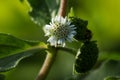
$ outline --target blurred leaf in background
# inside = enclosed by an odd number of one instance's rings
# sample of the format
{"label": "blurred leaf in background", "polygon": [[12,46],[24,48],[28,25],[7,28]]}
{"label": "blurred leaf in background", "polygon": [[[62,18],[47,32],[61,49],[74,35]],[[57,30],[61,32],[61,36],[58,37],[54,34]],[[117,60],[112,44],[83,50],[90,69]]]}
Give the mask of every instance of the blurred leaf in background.
{"label": "blurred leaf in background", "polygon": [[110,60],[108,60],[102,64],[99,69],[97,69],[93,71],[91,71],[90,75],[89,75],[84,79],[87,80],[105,80],[103,79],[109,76],[120,76],[120,69],[119,71],[120,65],[120,61]]}
{"label": "blurred leaf in background", "polygon": [[85,1],[81,0],[78,0],[78,1],[75,5],[74,9],[75,13],[75,15],[81,18],[88,20],[89,24],[88,25],[91,30],[92,28],[92,33],[93,31],[94,36],[98,41],[99,45],[102,50],[109,50],[114,49],[111,51],[118,50],[119,52],[119,49],[115,49],[114,47],[116,47],[120,45],[120,41],[119,43],[120,37],[120,26],[119,22],[120,14],[119,16],[120,12],[119,8],[120,6],[120,1],[118,0],[83,0]]}
{"label": "blurred leaf in background", "polygon": [[24,39],[29,39],[40,40],[44,39],[41,37],[43,37],[43,33],[42,29],[33,23],[30,18],[28,14],[29,9],[30,11],[30,6],[28,6],[28,4],[26,2],[22,4],[19,0],[0,0],[0,32],[7,33],[9,33],[13,35]]}

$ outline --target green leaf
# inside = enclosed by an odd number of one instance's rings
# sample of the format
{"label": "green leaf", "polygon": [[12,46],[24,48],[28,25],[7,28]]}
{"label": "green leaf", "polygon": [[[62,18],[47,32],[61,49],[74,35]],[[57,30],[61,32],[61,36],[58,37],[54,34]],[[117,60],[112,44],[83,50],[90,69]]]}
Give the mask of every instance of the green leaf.
{"label": "green leaf", "polygon": [[19,39],[9,34],[0,33],[0,58],[2,58],[6,56],[8,56],[12,54],[14,54],[20,51],[30,48],[30,47],[39,45],[40,42],[34,41],[27,41]]}
{"label": "green leaf", "polygon": [[0,59],[0,72],[4,72],[9,70],[15,68],[19,62],[21,60],[27,57],[31,56],[36,53],[41,52],[39,51],[45,50],[45,48],[39,47],[34,47],[36,48],[31,48],[31,49],[20,52],[16,54],[5,57]]}
{"label": "green leaf", "polygon": [[104,80],[105,77],[112,76],[120,76],[120,61],[110,60],[105,61],[98,69],[97,69],[91,72],[84,80]]}
{"label": "green leaf", "polygon": [[[50,22],[51,18],[52,17],[57,14],[57,13],[59,6],[59,0],[51,0],[53,1],[49,0],[27,0],[30,5],[32,9],[29,13],[29,15],[30,15],[32,20],[37,24],[41,26],[45,25],[45,24]],[[23,0],[19,0],[22,2],[23,2]]]}
{"label": "green leaf", "polygon": [[73,10],[72,6],[68,14],[68,17],[74,16],[74,8]]}
{"label": "green leaf", "polygon": [[32,8],[32,10],[33,11],[29,12],[29,14],[32,18],[34,22],[40,25],[44,25],[44,24],[49,22],[50,18],[51,18],[49,10],[45,0],[28,0],[28,1],[30,4]]}

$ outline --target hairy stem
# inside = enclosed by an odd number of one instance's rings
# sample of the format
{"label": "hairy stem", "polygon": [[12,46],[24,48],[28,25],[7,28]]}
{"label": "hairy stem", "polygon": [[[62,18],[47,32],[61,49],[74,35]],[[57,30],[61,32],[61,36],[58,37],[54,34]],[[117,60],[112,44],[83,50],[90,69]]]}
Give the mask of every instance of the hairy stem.
{"label": "hairy stem", "polygon": [[48,51],[47,50],[47,55],[42,67],[39,73],[38,74],[37,78],[35,79],[38,80],[45,80],[49,72],[52,65],[55,60],[57,52],[57,51],[57,50],[53,52],[55,53],[52,53]]}
{"label": "hairy stem", "polygon": [[67,0],[61,0],[61,2],[59,10],[59,15],[63,16],[64,18],[66,14],[67,4]]}

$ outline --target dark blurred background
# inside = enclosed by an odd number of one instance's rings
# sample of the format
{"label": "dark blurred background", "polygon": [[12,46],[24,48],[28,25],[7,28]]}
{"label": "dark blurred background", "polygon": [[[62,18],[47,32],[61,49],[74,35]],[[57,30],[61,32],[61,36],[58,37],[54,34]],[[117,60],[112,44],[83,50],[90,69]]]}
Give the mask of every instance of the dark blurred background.
{"label": "dark blurred background", "polygon": [[[97,40],[98,42],[97,41],[100,50],[100,54],[104,53],[108,53],[112,54],[116,53],[119,54],[120,50],[120,19],[120,0],[77,0],[79,1],[75,1],[74,6],[75,16],[79,17],[85,20],[88,20],[88,27],[93,33],[93,40]],[[3,33],[9,33],[21,39],[33,40],[37,40],[46,42],[46,39],[48,38],[44,38],[43,39],[44,35],[42,28],[33,23],[30,18],[27,12],[30,10],[30,6],[27,5],[27,3],[20,3],[20,1],[18,0],[0,0],[0,32]],[[6,80],[34,80],[43,62],[45,57],[45,53],[41,53],[43,54],[38,54],[26,59],[22,60],[16,69],[10,71],[5,73],[7,75]],[[62,80],[66,78],[64,77],[68,77],[71,76],[72,72],[72,69],[74,60],[74,56],[73,56],[70,54],[62,52],[59,52],[57,59],[51,70],[49,75],[48,76],[47,80]],[[67,44],[72,47],[76,47],[79,45],[75,44],[73,45]]]}

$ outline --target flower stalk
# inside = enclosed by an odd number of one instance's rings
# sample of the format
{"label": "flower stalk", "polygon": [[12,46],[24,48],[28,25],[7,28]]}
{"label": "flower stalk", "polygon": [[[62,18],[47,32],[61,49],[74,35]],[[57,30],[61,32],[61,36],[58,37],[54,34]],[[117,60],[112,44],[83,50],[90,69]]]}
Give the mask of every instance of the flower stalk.
{"label": "flower stalk", "polygon": [[59,10],[59,15],[63,17],[65,17],[66,13],[67,5],[67,0],[61,0],[61,2]]}
{"label": "flower stalk", "polygon": [[[55,60],[58,50],[56,47],[48,47],[49,49],[47,51],[47,55],[42,67],[38,74],[38,75],[36,79],[37,80],[45,80],[49,72],[51,67]],[[60,6],[59,13],[60,16],[65,17],[66,13],[66,9],[67,5],[65,4],[67,4],[67,0],[61,0]]]}
{"label": "flower stalk", "polygon": [[55,48],[51,48],[51,50],[45,52],[47,52],[47,55],[42,67],[39,73],[38,74],[37,78],[35,79],[38,80],[45,80],[49,72],[51,67],[55,60],[57,53],[57,49]]}

